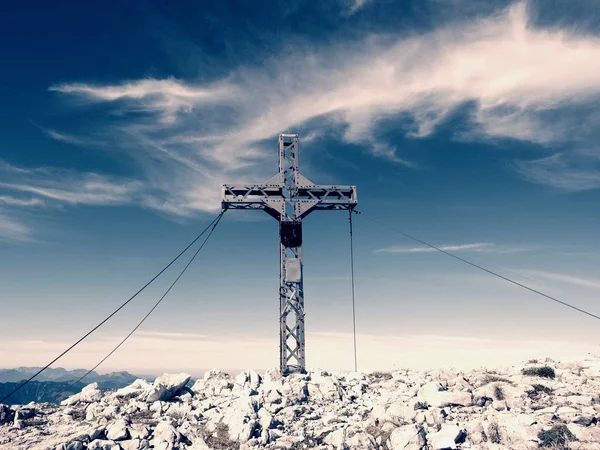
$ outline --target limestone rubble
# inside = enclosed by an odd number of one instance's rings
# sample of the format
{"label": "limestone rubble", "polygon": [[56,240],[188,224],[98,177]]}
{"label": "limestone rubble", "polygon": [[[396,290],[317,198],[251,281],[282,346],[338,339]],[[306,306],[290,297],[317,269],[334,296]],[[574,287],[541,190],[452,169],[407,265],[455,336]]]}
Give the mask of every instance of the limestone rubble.
{"label": "limestone rubble", "polygon": [[188,374],[163,375],[151,383],[141,380],[115,392],[101,392],[95,382],[59,405],[37,404],[8,407],[0,404],[0,449],[98,450],[185,449],[347,449],[440,450],[444,449],[519,450],[542,448],[600,450],[600,359],[591,358],[578,362],[540,361],[529,366],[544,365],[555,369],[555,379],[524,375],[519,367],[492,371],[483,369],[462,372],[448,369],[423,372],[408,369],[385,373],[331,373],[321,370],[284,377],[275,369],[261,375],[251,370],[233,377],[218,370],[209,371],[191,386]]}

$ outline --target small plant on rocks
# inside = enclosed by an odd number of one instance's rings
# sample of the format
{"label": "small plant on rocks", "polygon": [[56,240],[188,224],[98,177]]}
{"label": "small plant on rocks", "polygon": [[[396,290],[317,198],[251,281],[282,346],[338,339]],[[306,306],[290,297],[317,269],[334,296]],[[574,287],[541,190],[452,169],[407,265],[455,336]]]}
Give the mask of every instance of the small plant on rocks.
{"label": "small plant on rocks", "polygon": [[481,386],[482,386],[495,382],[502,382],[507,383],[513,385],[514,383],[510,380],[506,378],[493,374],[488,373],[482,381],[480,385]]}
{"label": "small plant on rocks", "polygon": [[564,423],[562,424],[553,426],[550,430],[539,431],[538,436],[540,448],[547,448],[559,450],[569,450],[569,442],[577,440]]}
{"label": "small plant on rocks", "polygon": [[533,400],[538,400],[541,396],[543,394],[551,395],[552,393],[552,389],[546,386],[539,384],[536,384],[532,385],[533,389],[532,391],[528,391],[527,393],[529,398]]}
{"label": "small plant on rocks", "polygon": [[209,432],[208,430],[204,429],[202,433],[204,439],[206,443],[211,449],[224,450],[239,448],[239,444],[231,440],[229,436],[229,430],[227,425],[221,422],[216,424],[215,432]]}
{"label": "small plant on rocks", "polygon": [[501,434],[499,426],[497,422],[494,421],[489,424],[487,433],[486,434],[488,441],[495,444],[500,444],[502,439],[501,438]]}
{"label": "small plant on rocks", "polygon": [[523,375],[530,376],[534,376],[553,379],[555,378],[555,373],[554,369],[548,366],[544,366],[542,367],[531,367],[522,369]]}
{"label": "small plant on rocks", "polygon": [[496,385],[494,388],[494,396],[496,399],[497,400],[503,400],[506,398],[505,395],[504,391],[501,386]]}
{"label": "small plant on rocks", "polygon": [[377,371],[369,374],[369,378],[373,381],[387,381],[393,378],[391,373],[387,372],[383,372]]}
{"label": "small plant on rocks", "polygon": [[154,412],[150,410],[146,409],[147,410],[138,409],[137,411],[133,412],[129,415],[130,419],[134,422],[138,422],[148,424],[152,423],[156,423],[159,421],[154,418]]}
{"label": "small plant on rocks", "polygon": [[389,450],[387,444],[391,434],[391,431],[385,431],[379,426],[371,424],[365,428],[365,432],[373,437],[380,447],[378,447],[382,450]]}

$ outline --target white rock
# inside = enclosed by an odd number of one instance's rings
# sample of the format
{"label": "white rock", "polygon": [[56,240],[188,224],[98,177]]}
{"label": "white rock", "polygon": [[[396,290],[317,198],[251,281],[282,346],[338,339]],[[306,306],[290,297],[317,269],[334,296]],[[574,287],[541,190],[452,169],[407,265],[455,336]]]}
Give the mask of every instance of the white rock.
{"label": "white rock", "polygon": [[462,433],[461,429],[456,425],[450,425],[446,424],[442,426],[440,431],[436,433],[432,433],[427,435],[427,440],[429,444],[433,450],[452,449],[458,449],[457,442]]}
{"label": "white rock", "polygon": [[492,407],[497,411],[504,411],[507,409],[507,405],[505,400],[494,400],[492,403]]}
{"label": "white rock", "polygon": [[117,398],[128,398],[137,396],[145,392],[149,392],[152,388],[152,384],[143,379],[136,379],[132,384],[123,388],[117,390],[113,395]]}
{"label": "white rock", "polygon": [[400,425],[400,422],[411,422],[417,415],[418,411],[406,404],[397,402],[399,403],[394,403],[389,406],[386,411],[386,415],[385,419],[393,422]]}
{"label": "white rock", "polygon": [[345,440],[345,431],[342,429],[338,429],[328,434],[323,440],[324,443],[332,446],[338,449],[343,449]]}
{"label": "white rock", "polygon": [[192,376],[181,372],[181,374],[164,374],[157,378],[145,398],[146,402],[164,401],[168,401],[174,396],[188,383]]}
{"label": "white rock", "polygon": [[258,411],[259,423],[262,429],[265,430],[269,429],[273,426],[274,422],[274,418],[273,417],[267,410],[263,408]]}
{"label": "white rock", "polygon": [[132,439],[130,440],[118,442],[122,450],[138,450],[142,447],[142,442],[138,439]]}
{"label": "white rock", "polygon": [[472,405],[472,396],[470,392],[464,391],[443,391],[440,384],[436,382],[430,382],[425,385],[418,391],[417,398],[430,406],[439,408],[453,405],[466,406]]}
{"label": "white rock", "polygon": [[414,427],[408,426],[395,428],[390,435],[390,442],[392,450],[406,450],[409,444],[417,435],[417,431]]}
{"label": "white rock", "polygon": [[141,440],[148,438],[150,434],[150,429],[149,431],[148,427],[143,424],[139,423],[134,423],[130,425],[129,430],[130,435],[132,439],[136,439]]}
{"label": "white rock", "polygon": [[322,401],[331,401],[340,400],[340,391],[336,380],[329,376],[311,375],[311,379],[308,383],[308,394],[311,398]]}
{"label": "white rock", "polygon": [[128,439],[129,435],[127,424],[124,419],[120,419],[108,426],[106,430],[106,435],[107,439],[115,441],[120,441]]}
{"label": "white rock", "polygon": [[87,447],[88,450],[118,450],[120,449],[119,445],[109,440],[98,440],[98,439],[89,443]]}
{"label": "white rock", "polygon": [[591,396],[575,395],[571,395],[573,396],[568,396],[566,399],[568,403],[575,405],[588,406],[592,405],[593,397]]}
{"label": "white rock", "polygon": [[156,426],[153,433],[153,436],[150,442],[151,446],[158,447],[162,445],[164,448],[164,444],[173,445],[177,442],[179,437],[177,431],[172,425],[172,424],[166,421],[160,421]]}
{"label": "white rock", "polygon": [[90,403],[99,401],[102,397],[102,393],[99,388],[97,381],[84,387],[81,392],[70,397],[62,401],[60,405],[67,406],[74,405],[80,402],[86,403]]}
{"label": "white rock", "polygon": [[349,448],[353,449],[370,450],[374,450],[378,448],[373,440],[370,436],[365,433],[360,432],[355,434],[347,439],[345,443]]}

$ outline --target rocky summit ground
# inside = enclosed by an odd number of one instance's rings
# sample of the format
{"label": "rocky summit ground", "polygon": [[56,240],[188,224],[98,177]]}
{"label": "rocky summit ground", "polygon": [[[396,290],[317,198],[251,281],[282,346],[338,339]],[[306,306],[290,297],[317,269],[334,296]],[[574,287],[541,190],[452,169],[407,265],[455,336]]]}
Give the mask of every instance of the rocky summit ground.
{"label": "rocky summit ground", "polygon": [[94,382],[60,404],[29,404],[25,406],[0,406],[0,449],[122,450],[155,449],[245,449],[260,448],[283,449],[491,449],[600,449],[600,359],[591,359],[578,362],[557,362],[545,360],[510,369],[461,371],[451,370],[416,371],[400,370],[389,373],[331,373],[320,371],[284,377],[275,369],[261,376],[252,370],[233,377],[217,370],[210,371],[192,385],[188,374],[162,375],[151,384],[141,379],[118,391],[103,393]]}

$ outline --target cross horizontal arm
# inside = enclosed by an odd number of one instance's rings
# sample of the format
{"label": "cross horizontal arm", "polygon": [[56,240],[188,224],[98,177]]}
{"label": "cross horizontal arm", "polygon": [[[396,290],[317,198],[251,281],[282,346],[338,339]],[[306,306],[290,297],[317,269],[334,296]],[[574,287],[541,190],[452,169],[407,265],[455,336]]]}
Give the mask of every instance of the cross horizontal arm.
{"label": "cross horizontal arm", "polygon": [[[282,208],[285,200],[282,186],[277,184],[248,184],[244,185],[223,185],[222,209],[264,210],[272,216],[279,220],[283,212]],[[358,204],[355,186],[325,185],[314,185],[308,181],[307,185],[299,185],[293,195],[292,200],[297,206],[296,219],[302,219],[315,210],[343,210],[352,209]]]}
{"label": "cross horizontal arm", "polygon": [[356,187],[352,186],[326,185],[314,185],[310,186],[299,186],[295,198],[298,203],[298,215],[301,220],[313,211],[318,210],[345,210],[355,208],[358,202],[357,198]]}
{"label": "cross horizontal arm", "polygon": [[256,184],[254,185],[223,185],[222,190],[222,209],[260,210],[264,210],[276,219],[280,220],[280,207],[273,208],[273,201],[270,206],[267,202],[271,199],[282,199],[282,188],[280,185],[266,184]]}

